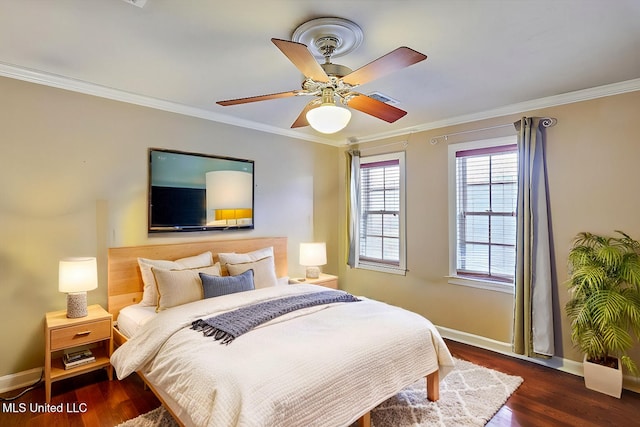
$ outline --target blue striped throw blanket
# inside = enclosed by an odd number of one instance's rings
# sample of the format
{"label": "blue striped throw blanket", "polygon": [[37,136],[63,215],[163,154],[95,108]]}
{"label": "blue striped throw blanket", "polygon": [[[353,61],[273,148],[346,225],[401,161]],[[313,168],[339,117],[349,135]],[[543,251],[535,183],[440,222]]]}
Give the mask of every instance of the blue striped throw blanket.
{"label": "blue striped throw blanket", "polygon": [[205,336],[212,337],[223,344],[229,345],[235,338],[268,321],[296,310],[319,305],[342,302],[356,302],[360,300],[352,295],[342,291],[329,290],[320,292],[286,297],[258,303],[243,307],[206,319],[199,319],[192,322],[191,330],[202,331]]}

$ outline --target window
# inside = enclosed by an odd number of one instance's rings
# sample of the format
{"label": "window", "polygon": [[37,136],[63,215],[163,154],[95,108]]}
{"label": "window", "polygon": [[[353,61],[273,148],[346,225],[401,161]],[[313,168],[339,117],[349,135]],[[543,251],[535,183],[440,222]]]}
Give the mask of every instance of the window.
{"label": "window", "polygon": [[381,155],[361,157],[359,173],[360,185],[360,200],[358,248],[358,256],[357,267],[401,274],[405,274],[406,266],[405,258],[404,181],[404,152]]}
{"label": "window", "polygon": [[515,271],[516,245],[518,174],[518,160],[516,136],[511,137],[449,145],[450,231],[450,282],[454,283],[512,292]]}

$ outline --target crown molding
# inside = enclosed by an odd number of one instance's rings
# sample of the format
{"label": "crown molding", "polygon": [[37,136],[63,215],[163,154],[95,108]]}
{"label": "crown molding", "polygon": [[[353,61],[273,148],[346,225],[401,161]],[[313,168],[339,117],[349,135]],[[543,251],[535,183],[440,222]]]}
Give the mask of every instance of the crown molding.
{"label": "crown molding", "polygon": [[11,78],[71,91],[151,108],[226,124],[308,141],[332,145],[336,145],[335,141],[329,139],[294,131],[289,129],[283,129],[206,110],[156,98],[141,95],[83,81],[62,76],[0,62],[0,76]]}
{"label": "crown molding", "polygon": [[481,112],[458,116],[397,130],[350,139],[348,144],[356,144],[375,141],[419,132],[488,119],[540,109],[621,94],[640,90],[640,78],[611,84],[537,99],[513,104]]}
{"label": "crown molding", "polygon": [[173,102],[137,94],[62,76],[0,62],[0,76],[11,78],[113,100],[231,125],[302,140],[336,146],[364,143],[399,136],[487,119],[588,100],[640,90],[640,78],[562,94],[513,104],[498,108],[421,124],[416,126],[380,133],[350,138],[343,143],[331,139],[267,125]]}

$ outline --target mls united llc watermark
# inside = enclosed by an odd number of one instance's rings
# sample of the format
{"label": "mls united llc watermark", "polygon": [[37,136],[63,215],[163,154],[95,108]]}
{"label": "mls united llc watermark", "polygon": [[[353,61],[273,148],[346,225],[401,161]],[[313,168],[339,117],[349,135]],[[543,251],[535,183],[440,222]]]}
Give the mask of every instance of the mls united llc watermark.
{"label": "mls united llc watermark", "polygon": [[63,413],[61,412],[69,413],[85,413],[88,409],[87,404],[82,402],[70,402],[57,404],[41,403],[11,402],[2,402],[2,413]]}

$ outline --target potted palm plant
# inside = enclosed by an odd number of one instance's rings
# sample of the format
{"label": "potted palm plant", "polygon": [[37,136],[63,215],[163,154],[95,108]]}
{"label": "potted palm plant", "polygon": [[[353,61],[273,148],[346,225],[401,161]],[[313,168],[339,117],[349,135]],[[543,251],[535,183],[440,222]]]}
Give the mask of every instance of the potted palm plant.
{"label": "potted palm plant", "polygon": [[[619,398],[622,390],[622,365],[636,376],[639,372],[637,365],[628,355],[628,351],[640,337],[640,243],[623,232],[617,231],[618,235],[614,237],[597,235],[586,232],[578,233],[569,254],[570,279],[569,283],[570,299],[564,308],[571,322],[571,337],[573,342],[584,354],[584,375],[586,387]],[[610,375],[611,379],[601,378],[601,374]]]}

